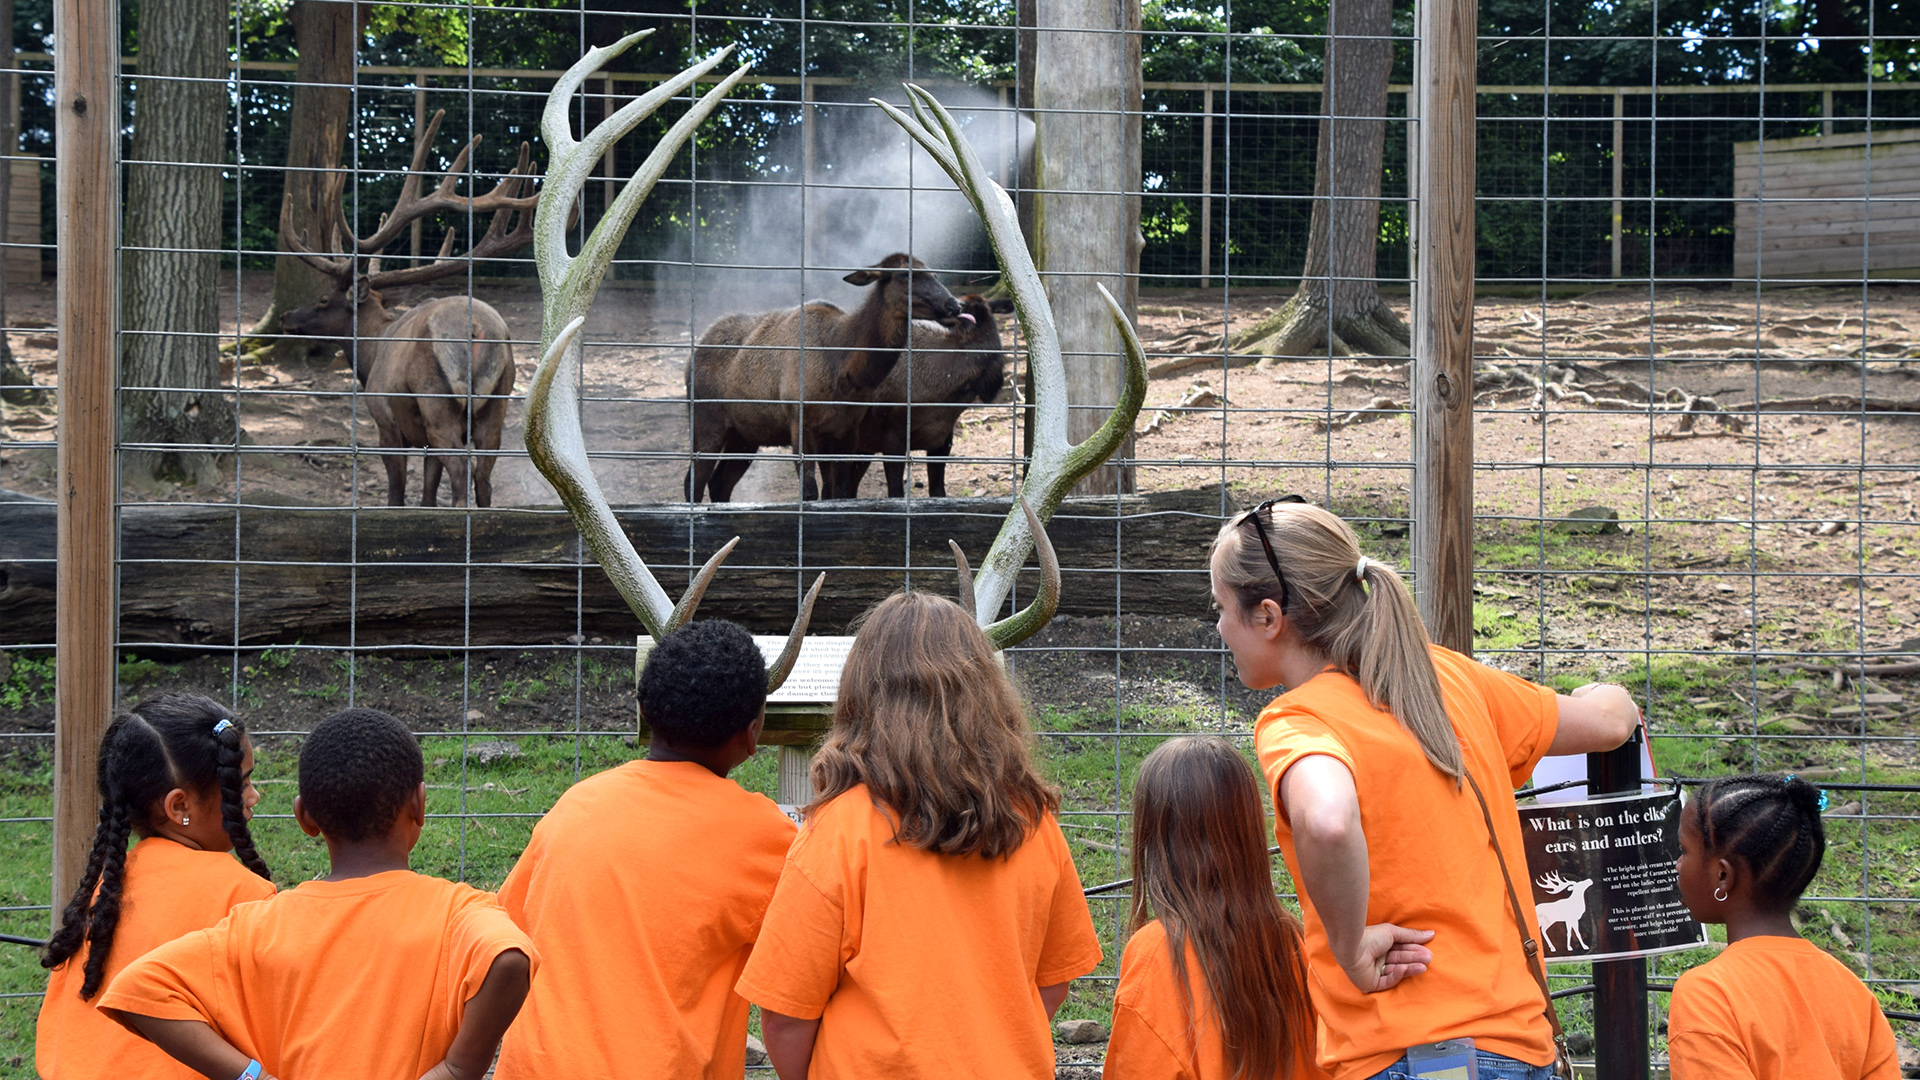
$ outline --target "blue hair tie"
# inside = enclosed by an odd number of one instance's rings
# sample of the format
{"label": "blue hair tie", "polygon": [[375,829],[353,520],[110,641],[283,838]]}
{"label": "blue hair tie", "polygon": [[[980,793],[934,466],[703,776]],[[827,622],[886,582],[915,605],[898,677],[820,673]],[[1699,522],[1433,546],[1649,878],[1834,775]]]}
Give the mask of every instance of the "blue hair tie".
{"label": "blue hair tie", "polygon": [[[1818,798],[1817,809],[1823,813],[1828,809],[1830,801],[1828,792],[1824,789],[1816,789],[1818,792]],[[1796,774],[1789,773],[1785,775],[1785,782],[1790,783],[1796,779]]]}
{"label": "blue hair tie", "polygon": [[221,718],[214,726],[212,730],[212,735],[218,736],[235,725],[230,718]]}

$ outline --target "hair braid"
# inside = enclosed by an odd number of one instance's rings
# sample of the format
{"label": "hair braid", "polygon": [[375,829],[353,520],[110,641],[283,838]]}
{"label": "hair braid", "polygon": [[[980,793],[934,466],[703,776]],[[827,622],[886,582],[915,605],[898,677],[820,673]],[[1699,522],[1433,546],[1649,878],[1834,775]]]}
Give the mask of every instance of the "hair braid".
{"label": "hair braid", "polygon": [[216,766],[221,799],[222,825],[232,844],[234,852],[245,866],[263,879],[271,880],[271,872],[254,846],[245,814],[244,785],[241,768],[244,757],[244,731],[236,721],[219,734],[211,735],[218,747]]}
{"label": "hair braid", "polygon": [[132,808],[122,804],[116,807],[98,893],[92,906],[91,925],[87,936],[89,948],[80,995],[82,999],[91,998],[99,990],[104,978],[114,936],[121,912],[127,854],[127,840],[132,830]]}
{"label": "hair braid", "polygon": [[[115,807],[111,802],[102,802],[93,844],[81,879],[62,914],[61,924],[42,951],[40,962],[44,968],[52,969],[75,955],[86,938],[95,887],[99,885],[114,831]],[[123,847],[126,836],[122,834],[120,841]]]}

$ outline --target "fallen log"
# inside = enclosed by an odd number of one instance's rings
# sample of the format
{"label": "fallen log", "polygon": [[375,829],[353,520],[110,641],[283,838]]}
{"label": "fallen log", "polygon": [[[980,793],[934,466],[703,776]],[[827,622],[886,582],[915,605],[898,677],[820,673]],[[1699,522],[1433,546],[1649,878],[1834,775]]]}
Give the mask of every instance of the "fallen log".
{"label": "fallen log", "polygon": [[[580,634],[629,639],[642,631],[559,509],[237,507],[156,503],[126,506],[120,513],[119,639],[124,645],[351,644],[362,647],[543,644]],[[840,632],[851,619],[907,582],[950,595],[954,589],[950,537],[978,563],[1010,508],[1006,499],[955,498],[792,504],[665,504],[617,511],[630,537],[670,594],[678,595],[697,566],[735,534],[742,539],[708,592],[700,614],[731,619],[758,633],[784,633],[791,623],[803,579],[828,571],[813,623],[820,632]],[[1064,566],[1063,614],[1108,615],[1120,610],[1209,617],[1206,551],[1221,517],[1219,488],[1067,500],[1048,529]],[[0,493],[0,645],[46,645],[54,639],[55,506],[45,501],[10,501]]]}

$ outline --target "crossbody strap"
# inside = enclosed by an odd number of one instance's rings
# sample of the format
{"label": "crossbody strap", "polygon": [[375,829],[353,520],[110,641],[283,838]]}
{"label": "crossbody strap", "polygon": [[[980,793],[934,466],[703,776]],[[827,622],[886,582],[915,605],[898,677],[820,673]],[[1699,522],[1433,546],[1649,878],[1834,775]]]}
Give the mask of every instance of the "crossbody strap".
{"label": "crossbody strap", "polygon": [[1564,1035],[1546,978],[1543,960],[1540,956],[1538,942],[1531,937],[1492,821],[1488,804],[1477,782],[1469,771],[1464,775],[1479,804],[1492,846],[1499,864],[1513,915],[1528,962],[1528,969],[1541,990],[1545,1004],[1545,1013],[1557,1045],[1563,1040]]}

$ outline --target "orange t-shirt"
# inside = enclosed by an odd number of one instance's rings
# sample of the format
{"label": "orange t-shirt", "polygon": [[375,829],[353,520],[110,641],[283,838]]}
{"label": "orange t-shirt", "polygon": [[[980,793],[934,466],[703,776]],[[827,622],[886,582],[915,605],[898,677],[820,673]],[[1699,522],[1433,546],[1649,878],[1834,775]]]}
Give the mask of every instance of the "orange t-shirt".
{"label": "orange t-shirt", "polygon": [[[100,987],[103,991],[121,969],[155,947],[219,922],[233,906],[273,896],[274,886],[242,865],[231,853],[197,850],[163,838],[146,838],[137,843],[127,855],[120,917]],[[199,1080],[200,1075],[98,1012],[94,1001],[78,997],[90,949],[84,943],[79,952],[51,972],[37,1021],[34,1064],[42,1080],[89,1080],[110,1075],[128,1080]]]}
{"label": "orange t-shirt", "polygon": [[1668,1021],[1670,1066],[1674,1080],[1896,1080],[1900,1074],[1893,1032],[1874,995],[1848,968],[1810,942],[1797,937],[1765,936],[1744,939],[1728,946],[1718,957],[1680,975],[1673,990]]}
{"label": "orange t-shirt", "polygon": [[[1435,932],[1429,969],[1381,993],[1361,994],[1333,958],[1323,923],[1304,887],[1299,890],[1306,926],[1310,992],[1318,1017],[1318,1062],[1339,1080],[1370,1076],[1392,1064],[1410,1046],[1459,1037],[1473,1037],[1478,1048],[1535,1065],[1549,1064],[1555,1058],[1543,997],[1528,968],[1499,864],[1472,787],[1456,784],[1429,763],[1418,743],[1390,713],[1375,710],[1353,678],[1329,670],[1271,702],[1256,724],[1255,745],[1276,805],[1276,835],[1294,881],[1301,881],[1294,840],[1278,791],[1285,771],[1307,755],[1326,754],[1342,762],[1354,776],[1370,868],[1367,924],[1384,922]],[[1509,869],[1523,886],[1526,865],[1513,787],[1524,782],[1552,742],[1559,724],[1556,693],[1437,646],[1431,650],[1448,716],[1464,745],[1465,762],[1486,797]],[[1537,941],[1534,914],[1529,906],[1524,914]]]}
{"label": "orange t-shirt", "polygon": [[358,1080],[414,1080],[443,1059],[460,1025],[466,1003],[479,989],[499,953],[518,949],[537,967],[535,948],[488,892],[440,879],[398,870],[336,882],[309,881],[266,902],[239,906],[221,923],[162,946],[126,967],[100,998],[100,1009],[167,1019],[202,1021],[281,1080],[352,1077]]}
{"label": "orange t-shirt", "polygon": [[842,794],[813,814],[792,847],[754,951],[739,982],[739,993],[762,1007],[801,1019],[820,1019],[809,1080],[977,1077],[1051,1079],[1056,1071],[1051,1032],[1038,988],[1066,982],[1093,971],[1102,955],[1075,866],[1057,822],[1049,815],[1015,852],[999,859],[941,855],[893,842],[893,825],[860,785]]}
{"label": "orange t-shirt", "polygon": [[749,1005],[733,989],[756,939],[796,829],[773,802],[695,763],[639,761],[588,778],[570,788],[536,827],[526,850],[501,888],[500,902],[541,951],[545,967],[504,1041],[495,1075],[501,1080],[542,1080],[554,1077],[738,1078],[743,1072]]}
{"label": "orange t-shirt", "polygon": [[[1231,1080],[1232,1076],[1204,973],[1190,942],[1184,951],[1193,1011],[1189,1014],[1176,980],[1164,925],[1155,919],[1133,934],[1124,950],[1102,1080]],[[1307,1042],[1295,1048],[1292,1080],[1325,1080],[1327,1075],[1314,1064],[1314,1046]]]}

